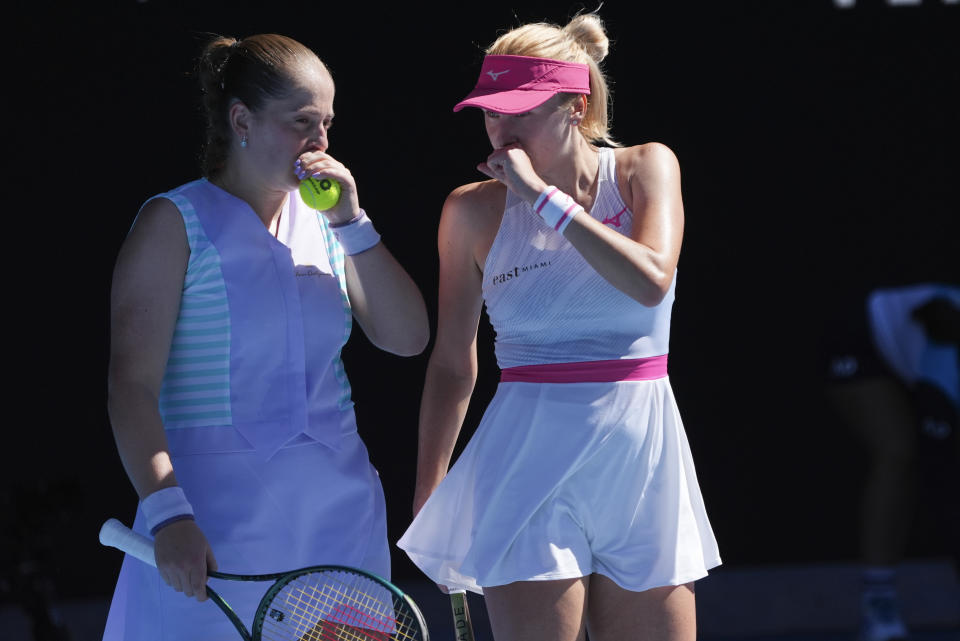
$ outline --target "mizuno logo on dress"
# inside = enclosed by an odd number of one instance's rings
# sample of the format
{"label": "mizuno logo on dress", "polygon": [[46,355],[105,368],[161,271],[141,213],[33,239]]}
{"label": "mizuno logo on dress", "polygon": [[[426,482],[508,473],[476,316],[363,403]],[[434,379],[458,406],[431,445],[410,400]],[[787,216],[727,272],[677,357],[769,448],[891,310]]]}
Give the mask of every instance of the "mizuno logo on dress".
{"label": "mizuno logo on dress", "polygon": [[510,70],[506,70],[497,72],[491,71],[486,72],[492,79],[492,80],[496,82],[500,76],[504,74],[509,72]]}

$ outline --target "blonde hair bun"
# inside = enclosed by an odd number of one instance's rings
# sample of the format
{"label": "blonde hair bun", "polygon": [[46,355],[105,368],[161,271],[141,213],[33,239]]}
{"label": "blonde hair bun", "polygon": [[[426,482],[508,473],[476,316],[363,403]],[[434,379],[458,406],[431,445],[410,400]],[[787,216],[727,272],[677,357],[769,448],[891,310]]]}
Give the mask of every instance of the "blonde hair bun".
{"label": "blonde hair bun", "polygon": [[582,46],[589,56],[597,63],[603,61],[609,53],[609,40],[602,21],[596,13],[579,14],[571,20],[562,30],[569,35]]}

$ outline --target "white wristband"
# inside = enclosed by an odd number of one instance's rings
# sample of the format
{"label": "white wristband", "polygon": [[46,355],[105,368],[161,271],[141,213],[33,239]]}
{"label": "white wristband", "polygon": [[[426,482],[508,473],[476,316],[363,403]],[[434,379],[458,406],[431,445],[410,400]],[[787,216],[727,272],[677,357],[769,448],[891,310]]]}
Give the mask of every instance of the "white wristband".
{"label": "white wristband", "polygon": [[346,255],[350,256],[358,254],[371,248],[380,242],[381,238],[362,208],[358,216],[345,224],[337,225],[330,224],[330,227]]}
{"label": "white wristband", "polygon": [[165,526],[176,521],[194,518],[193,508],[187,500],[181,487],[173,486],[156,491],[149,495],[141,501],[140,507],[144,514],[149,531],[154,534]]}
{"label": "white wristband", "polygon": [[534,211],[551,227],[562,234],[575,215],[585,210],[572,198],[552,185],[546,187],[535,202],[533,206]]}

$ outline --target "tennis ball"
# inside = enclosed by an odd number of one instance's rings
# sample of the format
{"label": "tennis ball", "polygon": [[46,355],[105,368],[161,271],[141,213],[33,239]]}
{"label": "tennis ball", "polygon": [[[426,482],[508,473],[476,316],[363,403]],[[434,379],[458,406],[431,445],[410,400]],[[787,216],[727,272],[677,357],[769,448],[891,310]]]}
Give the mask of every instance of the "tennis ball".
{"label": "tennis ball", "polygon": [[311,207],[319,211],[324,211],[329,209],[336,205],[339,199],[341,191],[341,186],[336,180],[329,178],[316,178],[310,177],[300,182],[299,189],[300,195],[305,203]]}

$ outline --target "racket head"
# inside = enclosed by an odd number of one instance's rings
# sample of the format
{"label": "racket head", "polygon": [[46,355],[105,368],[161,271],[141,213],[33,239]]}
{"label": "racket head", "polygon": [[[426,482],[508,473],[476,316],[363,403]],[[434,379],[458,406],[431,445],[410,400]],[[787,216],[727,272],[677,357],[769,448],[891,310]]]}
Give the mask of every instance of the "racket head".
{"label": "racket head", "polygon": [[252,630],[253,638],[274,641],[330,641],[344,639],[355,641],[430,641],[425,620],[416,604],[393,584],[371,573],[345,566],[314,566],[286,573],[272,585],[261,601],[254,618]]}

